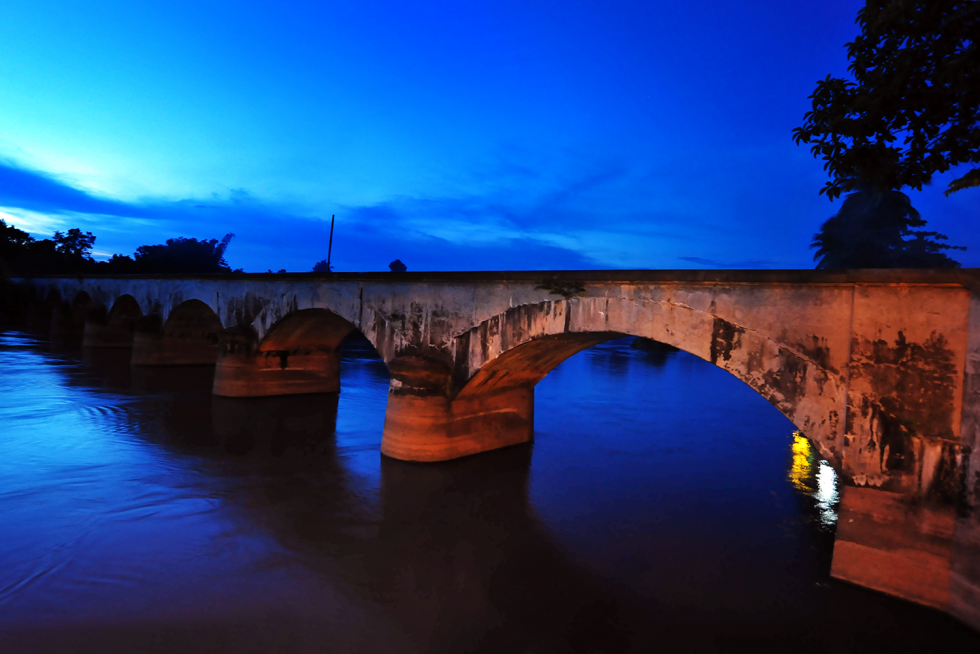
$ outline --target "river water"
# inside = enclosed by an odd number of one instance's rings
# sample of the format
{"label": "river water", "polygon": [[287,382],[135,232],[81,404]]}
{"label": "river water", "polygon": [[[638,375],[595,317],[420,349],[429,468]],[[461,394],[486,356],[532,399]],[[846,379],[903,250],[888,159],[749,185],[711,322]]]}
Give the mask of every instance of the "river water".
{"label": "river water", "polygon": [[980,652],[980,637],[945,615],[829,579],[838,492],[834,474],[780,413],[740,381],[687,353],[632,350],[630,338],[612,341],[575,355],[537,386],[535,443],[441,464],[409,464],[379,456],[388,381],[386,369],[365,341],[345,343],[341,395],[235,400],[211,397],[212,368],[130,369],[127,351],[82,352],[17,331],[0,332],[0,652],[18,652],[776,652]]}

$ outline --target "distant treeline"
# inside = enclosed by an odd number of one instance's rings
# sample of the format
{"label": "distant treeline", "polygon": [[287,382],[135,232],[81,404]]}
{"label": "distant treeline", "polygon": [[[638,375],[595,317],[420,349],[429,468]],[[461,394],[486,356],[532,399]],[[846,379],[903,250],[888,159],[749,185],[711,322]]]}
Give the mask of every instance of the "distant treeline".
{"label": "distant treeline", "polygon": [[151,274],[177,273],[190,274],[233,272],[223,256],[235,234],[227,234],[221,239],[201,240],[181,237],[167,240],[165,244],[139,246],[133,256],[115,254],[108,261],[97,261],[90,257],[96,238],[91,232],[83,232],[77,228],[55,233],[51,239],[36,240],[26,232],[9,225],[0,218],[0,271],[6,275],[21,274]]}

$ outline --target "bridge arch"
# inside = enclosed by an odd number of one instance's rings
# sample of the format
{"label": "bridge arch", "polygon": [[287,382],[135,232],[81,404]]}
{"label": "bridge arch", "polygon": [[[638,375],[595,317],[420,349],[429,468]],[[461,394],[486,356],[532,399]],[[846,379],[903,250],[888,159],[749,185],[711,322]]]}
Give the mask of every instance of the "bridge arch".
{"label": "bridge arch", "polygon": [[816,444],[824,457],[839,464],[838,442],[843,426],[840,422],[847,389],[842,376],[831,364],[826,342],[814,336],[809,343],[789,343],[752,325],[766,322],[758,316],[743,313],[741,320],[715,312],[699,310],[677,302],[589,297],[552,301],[513,308],[478,325],[456,338],[457,379],[458,397],[478,394],[480,389],[537,383],[554,367],[577,352],[620,335],[644,337],[676,347],[720,367],[747,384],[778,409]]}
{"label": "bridge arch", "polygon": [[[513,307],[454,337],[454,370],[443,399],[414,383],[400,402],[413,407],[405,410],[389,409],[391,436],[386,422],[387,453],[397,457],[433,460],[443,455],[430,437],[421,443],[419,417],[440,403],[439,414],[446,416],[445,440],[449,458],[528,440],[533,436],[533,387],[554,367],[577,352],[619,336],[628,335],[653,339],[693,354],[735,375],[775,406],[815,443],[823,456],[835,464],[840,464],[838,440],[842,434],[841,416],[846,402],[846,386],[840,373],[832,367],[826,343],[815,337],[811,343],[791,344],[752,325],[766,322],[758,316],[743,314],[741,320],[676,302],[602,297],[575,297]],[[393,396],[402,391],[393,384]]]}
{"label": "bridge arch", "polygon": [[354,324],[326,308],[309,308],[291,312],[273,324],[259,344],[257,350],[262,352],[291,351],[303,349],[334,351],[346,336],[356,328]]}
{"label": "bridge arch", "polygon": [[84,329],[83,346],[87,348],[129,348],[133,346],[134,333],[138,322],[144,315],[136,299],[130,295],[123,295],[116,298],[107,312],[105,305],[99,304],[89,312]]}
{"label": "bridge arch", "polygon": [[254,326],[244,326],[227,330],[223,333],[214,385],[214,394],[227,397],[252,397],[322,393],[335,393],[340,391],[340,347],[343,340],[358,328],[352,322],[334,312],[324,308],[306,308],[289,312],[268,327],[261,338]]}
{"label": "bridge arch", "polygon": [[212,308],[203,301],[196,299],[190,299],[181,303],[171,311],[163,326],[163,333],[165,337],[185,339],[202,339],[217,345],[218,334],[224,329],[220,320]]}
{"label": "bridge arch", "polygon": [[132,365],[213,365],[217,357],[219,336],[222,330],[221,321],[211,307],[201,300],[189,299],[173,308],[161,328],[157,314],[152,314],[139,319],[137,329],[133,339]]}
{"label": "bridge arch", "polygon": [[115,326],[130,326],[135,321],[143,317],[143,312],[138,302],[132,295],[124,294],[116,298],[106,317],[107,324]]}

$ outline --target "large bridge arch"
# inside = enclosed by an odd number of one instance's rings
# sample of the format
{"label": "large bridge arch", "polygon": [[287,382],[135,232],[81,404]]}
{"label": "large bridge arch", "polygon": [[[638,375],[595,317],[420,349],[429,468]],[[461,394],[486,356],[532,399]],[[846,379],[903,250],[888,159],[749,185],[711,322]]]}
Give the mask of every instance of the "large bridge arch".
{"label": "large bridge arch", "polygon": [[772,309],[761,303],[758,313],[742,308],[737,323],[732,316],[721,315],[724,308],[718,294],[702,307],[665,298],[575,297],[513,307],[454,337],[454,366],[444,383],[439,380],[442,369],[433,361],[427,366],[416,364],[416,370],[426,370],[421,382],[411,370],[392,365],[393,378],[383,451],[393,457],[426,460],[453,458],[529,440],[533,434],[533,386],[555,366],[581,350],[622,335],[645,337],[672,345],[726,370],[753,388],[798,426],[818,447],[823,456],[840,467],[840,443],[847,400],[846,380],[835,366],[830,343],[846,348],[848,341],[831,334],[810,333],[793,343],[791,318],[782,324],[772,318]]}
{"label": "large bridge arch", "polygon": [[793,346],[775,337],[788,331],[782,325],[774,336],[752,326],[765,321],[743,311],[740,322],[684,304],[651,299],[638,301],[621,298],[573,298],[517,307],[484,322],[456,338],[456,365],[454,383],[457,398],[471,398],[520,386],[533,386],[565,359],[596,344],[624,335],[648,338],[676,347],[723,369],[747,384],[783,413],[818,446],[822,455],[839,467],[842,418],[846,404],[846,380],[831,363],[827,336],[811,334],[808,342]]}

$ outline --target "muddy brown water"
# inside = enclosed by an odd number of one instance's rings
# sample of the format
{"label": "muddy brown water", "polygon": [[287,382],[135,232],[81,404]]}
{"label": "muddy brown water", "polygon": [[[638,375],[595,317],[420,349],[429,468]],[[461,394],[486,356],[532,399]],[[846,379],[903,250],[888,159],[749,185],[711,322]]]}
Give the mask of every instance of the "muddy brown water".
{"label": "muddy brown water", "polygon": [[639,351],[626,338],[594,347],[564,362],[537,386],[535,443],[443,464],[412,464],[382,458],[379,451],[388,381],[386,369],[366,342],[351,339],[345,344],[340,395],[234,400],[211,397],[211,368],[132,369],[125,351],[82,351],[20,331],[0,332],[0,652],[17,652],[778,652],[980,652],[980,636],[941,613],[829,579],[838,488],[834,475],[780,413],[736,378],[684,352]]}

